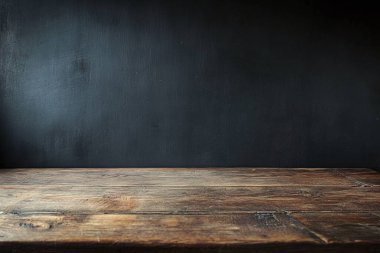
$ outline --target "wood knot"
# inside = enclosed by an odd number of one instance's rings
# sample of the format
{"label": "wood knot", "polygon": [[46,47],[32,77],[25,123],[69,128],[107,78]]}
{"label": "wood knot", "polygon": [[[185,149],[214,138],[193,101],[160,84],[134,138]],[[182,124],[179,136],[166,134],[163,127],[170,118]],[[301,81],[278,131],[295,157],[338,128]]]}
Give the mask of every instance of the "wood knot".
{"label": "wood knot", "polygon": [[19,226],[23,228],[39,230],[48,230],[53,228],[53,224],[52,223],[42,222],[23,222],[19,223]]}

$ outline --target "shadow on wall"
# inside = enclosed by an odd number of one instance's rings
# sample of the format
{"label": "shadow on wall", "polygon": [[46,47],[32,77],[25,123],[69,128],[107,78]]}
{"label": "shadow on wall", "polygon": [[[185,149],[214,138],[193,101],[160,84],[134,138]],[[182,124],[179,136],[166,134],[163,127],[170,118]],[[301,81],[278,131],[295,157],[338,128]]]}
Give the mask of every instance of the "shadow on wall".
{"label": "shadow on wall", "polygon": [[380,167],[380,96],[379,83],[380,63],[378,10],[366,2],[343,1],[338,3],[314,1],[230,1],[88,1],[2,0],[0,6],[1,13],[0,106],[1,167],[84,167],[217,166],[320,167]]}

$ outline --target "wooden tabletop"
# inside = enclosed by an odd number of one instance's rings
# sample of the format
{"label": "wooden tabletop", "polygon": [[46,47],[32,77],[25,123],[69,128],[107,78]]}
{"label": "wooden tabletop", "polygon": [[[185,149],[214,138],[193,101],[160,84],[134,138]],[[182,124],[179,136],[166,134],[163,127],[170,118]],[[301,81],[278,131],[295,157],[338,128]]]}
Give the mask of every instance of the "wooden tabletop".
{"label": "wooden tabletop", "polygon": [[380,252],[380,173],[369,169],[316,169],[252,168],[127,168],[87,169],[74,168],[70,169],[0,169],[0,252],[172,252]]}

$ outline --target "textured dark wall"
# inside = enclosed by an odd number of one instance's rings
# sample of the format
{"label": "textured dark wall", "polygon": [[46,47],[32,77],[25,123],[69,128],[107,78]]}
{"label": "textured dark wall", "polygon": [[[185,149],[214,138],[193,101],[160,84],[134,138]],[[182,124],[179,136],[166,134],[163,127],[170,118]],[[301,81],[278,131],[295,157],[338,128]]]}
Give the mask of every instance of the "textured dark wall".
{"label": "textured dark wall", "polygon": [[0,0],[1,29],[0,46],[0,131],[1,167],[164,166],[209,166],[380,167],[380,34],[379,9],[365,1],[176,1],[86,1]]}

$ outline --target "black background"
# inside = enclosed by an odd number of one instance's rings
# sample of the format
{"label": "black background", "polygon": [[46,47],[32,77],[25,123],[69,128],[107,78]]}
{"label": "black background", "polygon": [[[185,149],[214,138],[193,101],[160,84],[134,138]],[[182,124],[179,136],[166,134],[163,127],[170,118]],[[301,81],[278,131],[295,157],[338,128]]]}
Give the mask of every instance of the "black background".
{"label": "black background", "polygon": [[14,1],[0,0],[0,141],[1,167],[93,167],[210,166],[330,167],[380,167],[380,35],[379,9],[368,1],[170,1],[50,1],[37,0]]}

